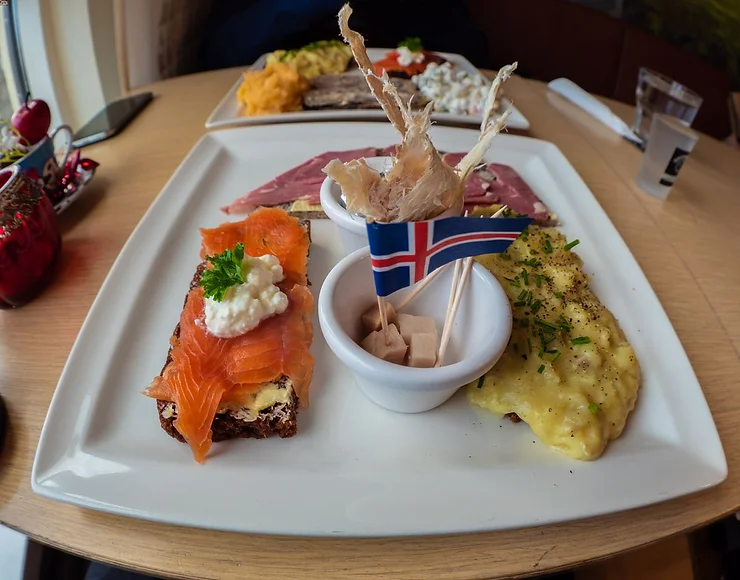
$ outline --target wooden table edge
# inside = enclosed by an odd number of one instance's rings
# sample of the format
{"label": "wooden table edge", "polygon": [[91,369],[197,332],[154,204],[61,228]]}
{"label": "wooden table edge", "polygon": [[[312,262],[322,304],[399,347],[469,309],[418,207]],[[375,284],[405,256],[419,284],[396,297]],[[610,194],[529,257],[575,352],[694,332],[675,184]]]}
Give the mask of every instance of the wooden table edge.
{"label": "wooden table edge", "polygon": [[[531,559],[536,565],[529,571],[511,562],[496,571],[495,559],[481,552],[480,541],[495,545],[498,540],[526,532],[534,535],[566,528],[579,528],[602,524],[606,525],[620,513],[579,521],[521,530],[467,534],[456,536],[442,536],[380,540],[334,539],[309,539],[303,538],[241,535],[241,545],[250,544],[257,550],[265,544],[295,543],[299,544],[309,542],[328,545],[335,550],[343,543],[347,556],[357,553],[359,545],[369,556],[387,554],[402,559],[410,542],[421,548],[439,546],[441,542],[454,541],[467,557],[490,562],[490,571],[483,565],[464,574],[439,574],[442,578],[494,578],[500,572],[508,577],[566,569],[573,566],[604,559],[702,526],[733,513],[740,505],[715,510],[706,520],[681,524],[670,523],[649,533],[624,539],[615,549],[602,545],[600,549],[590,548],[585,558],[579,558],[576,552],[566,557],[551,555],[547,549],[540,556]],[[137,563],[133,557],[116,558],[108,556],[94,546],[89,549],[78,548],[73,542],[66,544],[61,540],[28,529],[9,518],[4,524],[38,541],[77,555],[144,572],[181,578],[199,578],[185,571],[173,571]],[[224,78],[239,71],[241,67],[160,82],[141,89],[164,93],[177,84],[194,83],[203,78]],[[101,525],[114,522],[129,528],[155,527],[161,532],[172,528],[164,524],[142,523],[137,520],[90,511],[85,517]],[[667,502],[627,512],[638,519],[644,511],[660,510],[667,504],[676,505],[686,498],[680,498]],[[225,537],[231,534],[198,530],[186,530],[185,535],[214,534]],[[359,577],[370,576],[370,569],[366,563],[352,573]],[[388,574],[399,577],[414,577],[411,573],[388,570]],[[306,577],[323,577],[321,568],[313,568]],[[689,496],[712,494],[725,485]],[[368,552],[367,545],[381,547]],[[398,544],[402,549],[393,550],[393,544]],[[517,546],[527,553],[527,546]],[[234,77],[229,76],[229,87]],[[203,126],[201,136],[207,132]],[[34,497],[42,502],[50,501]],[[341,560],[336,560],[332,568]]]}

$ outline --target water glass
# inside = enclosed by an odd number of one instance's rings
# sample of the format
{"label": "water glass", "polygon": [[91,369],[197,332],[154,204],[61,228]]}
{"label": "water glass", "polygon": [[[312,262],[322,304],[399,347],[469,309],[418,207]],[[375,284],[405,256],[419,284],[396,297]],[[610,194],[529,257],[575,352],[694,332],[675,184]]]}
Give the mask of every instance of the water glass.
{"label": "water glass", "polygon": [[655,114],[652,121],[647,145],[639,171],[636,178],[637,185],[649,194],[660,199],[666,199],[684,162],[694,147],[698,139],[698,135],[679,120],[669,115]]}
{"label": "water glass", "polygon": [[649,138],[651,120],[655,114],[669,115],[676,118],[688,127],[691,126],[703,101],[702,97],[687,87],[659,73],[642,66],[639,71],[636,92],[636,115],[632,130],[645,141]]}

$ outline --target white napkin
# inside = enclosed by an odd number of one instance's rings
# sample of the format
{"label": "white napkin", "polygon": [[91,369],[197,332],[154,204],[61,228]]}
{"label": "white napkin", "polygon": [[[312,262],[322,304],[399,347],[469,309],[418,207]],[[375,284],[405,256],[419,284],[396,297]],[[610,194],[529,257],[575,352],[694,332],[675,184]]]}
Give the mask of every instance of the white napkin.
{"label": "white napkin", "polygon": [[624,121],[611,111],[611,109],[592,95],[568,79],[564,78],[559,78],[552,81],[548,84],[548,88],[552,91],[562,96],[573,103],[616,132],[629,140],[642,145],[642,139],[636,135]]}

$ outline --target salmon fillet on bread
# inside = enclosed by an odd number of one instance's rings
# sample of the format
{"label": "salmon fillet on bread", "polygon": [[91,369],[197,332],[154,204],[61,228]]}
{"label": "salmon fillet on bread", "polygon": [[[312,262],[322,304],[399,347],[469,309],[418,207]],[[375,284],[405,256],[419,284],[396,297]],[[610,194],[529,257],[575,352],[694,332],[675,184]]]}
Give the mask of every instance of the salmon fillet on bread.
{"label": "salmon fillet on bread", "polygon": [[[292,387],[290,378],[283,375],[272,385],[267,385],[262,391],[262,400],[258,400],[252,405],[231,408],[227,407],[218,410],[211,426],[213,443],[235,438],[264,438],[275,435],[285,438],[294,436],[297,431],[297,419],[299,404],[298,398]],[[158,399],[156,400],[161,427],[172,437],[185,444],[184,439],[175,426],[177,415],[177,406],[174,402]],[[190,285],[191,290],[198,287],[203,272],[208,264],[203,261],[198,267]],[[171,346],[160,377],[172,361]],[[171,342],[179,338],[180,328],[178,323],[173,333]]]}
{"label": "salmon fillet on bread", "polygon": [[[313,334],[310,317],[313,310],[313,299],[308,288],[307,267],[310,242],[310,222],[300,220],[277,208],[260,208],[241,222],[231,222],[210,230],[202,230],[204,261],[199,264],[191,281],[179,322],[171,335],[170,346],[164,366],[145,394],[155,399],[161,428],[173,438],[189,444],[198,462],[203,462],[212,442],[236,438],[292,437],[296,434],[298,409],[308,403],[308,388],[313,370],[313,359],[309,351]],[[269,253],[277,258],[284,273],[273,281],[289,300],[284,311],[262,319],[255,327],[230,338],[220,338],[210,333],[205,321],[204,275],[212,266],[212,256],[234,248],[236,244],[244,244],[244,260]],[[248,274],[243,274],[242,282],[250,279]]]}

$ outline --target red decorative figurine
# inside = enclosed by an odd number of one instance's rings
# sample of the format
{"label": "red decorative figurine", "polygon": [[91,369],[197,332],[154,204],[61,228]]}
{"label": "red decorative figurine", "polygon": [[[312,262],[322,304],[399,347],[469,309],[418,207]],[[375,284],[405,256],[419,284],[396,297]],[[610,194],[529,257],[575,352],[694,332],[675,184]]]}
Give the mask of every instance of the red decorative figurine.
{"label": "red decorative figurine", "polygon": [[18,307],[29,301],[43,289],[51,278],[61,247],[61,237],[56,214],[48,198],[37,184],[25,176],[16,165],[0,171],[0,301],[0,308]]}

